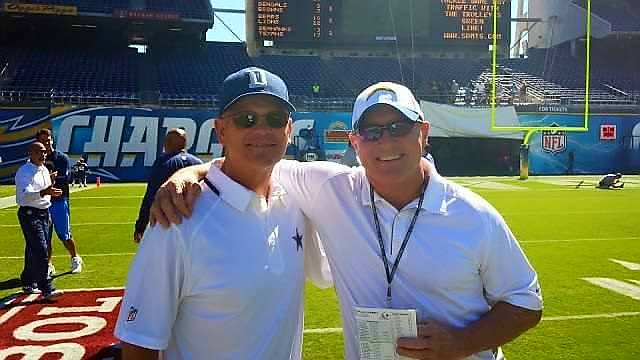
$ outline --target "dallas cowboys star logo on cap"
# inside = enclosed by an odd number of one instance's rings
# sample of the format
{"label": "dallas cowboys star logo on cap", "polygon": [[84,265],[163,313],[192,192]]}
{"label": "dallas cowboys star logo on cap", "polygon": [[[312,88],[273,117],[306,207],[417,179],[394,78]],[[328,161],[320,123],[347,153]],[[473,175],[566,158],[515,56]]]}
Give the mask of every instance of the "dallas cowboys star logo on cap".
{"label": "dallas cowboys star logo on cap", "polygon": [[299,232],[297,228],[296,229],[296,235],[291,238],[296,242],[296,251],[303,249],[303,245],[302,242],[303,236],[299,234]]}

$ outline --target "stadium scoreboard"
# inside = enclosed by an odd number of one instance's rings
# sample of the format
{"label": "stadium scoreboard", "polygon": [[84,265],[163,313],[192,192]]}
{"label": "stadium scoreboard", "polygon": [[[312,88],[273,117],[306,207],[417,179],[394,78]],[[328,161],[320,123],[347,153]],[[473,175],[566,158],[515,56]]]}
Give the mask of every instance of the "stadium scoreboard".
{"label": "stadium scoreboard", "polygon": [[[493,40],[493,22],[494,0],[274,0],[246,0],[247,20],[247,33],[258,47],[291,48],[379,48],[395,46],[405,49],[413,46],[419,49],[434,47],[471,47],[476,46],[486,48]],[[509,38],[510,26],[510,1],[497,0],[498,24],[497,39],[499,43]]]}

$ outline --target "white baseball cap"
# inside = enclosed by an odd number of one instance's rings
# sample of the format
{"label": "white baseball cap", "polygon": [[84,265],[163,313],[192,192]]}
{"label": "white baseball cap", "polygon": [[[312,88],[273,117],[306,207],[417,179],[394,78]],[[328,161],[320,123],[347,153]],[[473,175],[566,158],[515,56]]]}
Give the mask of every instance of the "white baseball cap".
{"label": "white baseball cap", "polygon": [[425,122],[424,114],[419,103],[415,98],[410,89],[400,84],[389,82],[380,82],[368,87],[359,94],[355,101],[352,114],[352,129],[357,129],[360,120],[367,111],[379,104],[387,104],[400,112],[411,121],[420,122]]}

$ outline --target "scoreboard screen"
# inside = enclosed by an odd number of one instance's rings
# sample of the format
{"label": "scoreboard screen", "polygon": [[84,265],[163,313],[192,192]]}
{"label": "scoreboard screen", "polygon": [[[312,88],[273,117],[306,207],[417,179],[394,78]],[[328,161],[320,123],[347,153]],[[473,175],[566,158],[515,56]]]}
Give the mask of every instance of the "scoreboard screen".
{"label": "scoreboard screen", "polygon": [[[371,48],[392,47],[424,49],[428,47],[475,46],[485,47],[493,41],[493,0],[247,0],[247,7],[248,34],[253,37],[258,46],[271,46],[275,48],[352,48],[367,47]],[[510,1],[498,0],[498,43],[509,39],[510,25]]]}

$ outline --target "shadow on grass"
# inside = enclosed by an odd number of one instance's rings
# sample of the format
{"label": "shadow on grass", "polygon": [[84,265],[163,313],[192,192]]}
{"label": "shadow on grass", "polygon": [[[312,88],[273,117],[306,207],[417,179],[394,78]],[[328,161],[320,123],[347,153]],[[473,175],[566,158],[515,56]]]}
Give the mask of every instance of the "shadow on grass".
{"label": "shadow on grass", "polygon": [[72,275],[72,273],[69,269],[69,271],[52,276],[52,280],[54,280],[60,277],[65,276]]}
{"label": "shadow on grass", "polygon": [[[18,278],[11,278],[13,279],[3,280],[5,281],[0,281],[0,290],[7,290],[16,288],[20,288],[22,287],[21,280]],[[72,275],[71,271],[68,271],[63,273],[55,275],[51,278],[54,280],[60,277],[65,276]]]}
{"label": "shadow on grass", "polygon": [[[25,301],[25,298],[32,294],[26,294],[21,291],[0,299],[0,310],[9,310],[12,308],[20,306],[20,307],[24,307],[32,305],[45,304],[53,304],[57,302],[57,298],[50,299],[46,299],[39,295],[37,295],[38,297],[31,301]],[[22,299],[18,298],[22,297]]]}
{"label": "shadow on grass", "polygon": [[[8,309],[19,305],[22,306],[27,306],[33,304],[46,304],[55,302],[55,300],[47,300],[39,297],[39,298],[33,301],[26,301],[28,302],[20,301],[14,302],[15,299],[22,295],[28,296],[21,290],[22,286],[20,278],[7,279],[9,280],[0,281],[0,290],[18,289],[18,291],[12,294],[0,299],[0,309]],[[63,273],[55,275],[51,278],[54,280],[57,278],[64,276],[72,275],[71,270]]]}
{"label": "shadow on grass", "polygon": [[1,281],[0,284],[0,290],[6,290],[16,288],[20,288],[21,286],[21,282],[19,278],[8,279],[10,280]]}

